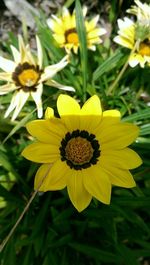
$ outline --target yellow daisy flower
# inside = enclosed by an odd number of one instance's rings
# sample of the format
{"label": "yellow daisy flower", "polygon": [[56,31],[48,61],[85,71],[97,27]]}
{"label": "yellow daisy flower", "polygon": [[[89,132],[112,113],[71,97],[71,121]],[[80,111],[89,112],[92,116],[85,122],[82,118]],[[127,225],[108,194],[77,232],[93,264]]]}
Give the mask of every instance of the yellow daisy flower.
{"label": "yellow daisy flower", "polygon": [[[52,18],[47,19],[47,23],[50,28],[53,32],[53,36],[56,41],[59,45],[60,47],[64,47],[68,53],[72,48],[75,53],[77,53],[79,46],[79,41],[76,28],[76,26],[75,9],[71,15],[68,9],[64,7],[62,10],[62,17],[58,17],[52,14]],[[98,26],[97,25],[99,19],[99,15],[97,15],[90,21],[85,20],[85,24],[87,41],[87,45],[88,49],[94,50],[96,49],[95,45],[101,43],[102,41],[100,37],[101,36],[106,33],[106,30]],[[87,8],[85,6],[83,9],[83,16],[85,17],[87,12]]]}
{"label": "yellow daisy flower", "polygon": [[14,46],[11,46],[12,53],[14,58],[14,61],[6,59],[0,56],[0,68],[5,72],[0,72],[0,80],[7,82],[6,84],[0,86],[0,95],[3,95],[13,91],[15,91],[11,101],[10,105],[5,114],[6,118],[14,109],[14,112],[12,116],[12,120],[15,120],[28,98],[31,95],[37,106],[38,117],[41,118],[43,114],[42,104],[42,100],[41,98],[43,90],[43,82],[48,81],[48,85],[56,87],[65,90],[74,91],[73,87],[69,87],[62,85],[51,79],[54,75],[68,64],[68,56],[65,56],[59,63],[45,67],[46,68],[42,67],[43,57],[41,44],[39,39],[36,35],[37,49],[37,59],[32,54],[29,45],[25,45],[23,40],[21,36],[18,37],[19,48],[19,52]]}
{"label": "yellow daisy flower", "polygon": [[[46,120],[38,120],[32,121],[27,124],[27,129],[30,134],[37,139],[35,142],[25,148],[22,153],[24,157],[32,161],[43,164],[37,172],[35,177],[34,188],[44,192],[55,190],[60,190],[67,187],[69,196],[72,203],[78,211],[84,210],[90,203],[93,197],[106,204],[110,204],[111,191],[112,185],[115,185],[127,188],[133,188],[136,184],[129,170],[138,167],[141,163],[141,159],[134,151],[127,147],[137,138],[139,131],[138,126],[128,123],[124,123],[120,121],[120,112],[116,110],[110,110],[102,112],[100,101],[97,95],[92,96],[81,108],[75,99],[67,95],[59,95],[57,102],[57,107],[60,118],[55,118],[52,108],[46,109]],[[47,177],[43,180],[43,176],[47,173]]]}
{"label": "yellow daisy flower", "polygon": [[[134,47],[136,43],[137,39],[136,40],[137,34],[137,24],[130,19],[126,17],[123,19],[118,19],[118,25],[119,29],[118,34],[114,39],[115,42],[127,48],[132,50]],[[138,42],[135,52],[133,52],[129,59],[129,65],[132,67],[134,67],[139,64],[143,68],[147,62],[148,65],[150,65],[150,38],[147,38],[141,41],[139,39]]]}

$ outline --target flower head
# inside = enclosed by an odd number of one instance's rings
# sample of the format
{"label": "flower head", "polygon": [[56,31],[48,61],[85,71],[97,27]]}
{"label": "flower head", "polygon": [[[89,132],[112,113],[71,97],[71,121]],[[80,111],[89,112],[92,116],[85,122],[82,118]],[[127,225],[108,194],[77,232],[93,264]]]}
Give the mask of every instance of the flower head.
{"label": "flower head", "polygon": [[136,5],[131,6],[131,8],[126,11],[129,13],[135,15],[137,19],[135,32],[136,34],[136,39],[143,41],[147,39],[150,39],[150,5],[149,5],[145,3],[144,4],[139,1],[140,0],[136,0],[134,1]]}
{"label": "flower head", "polygon": [[136,0],[134,1],[136,5],[131,6],[131,8],[127,10],[127,14],[128,13],[135,15],[137,18],[138,23],[144,26],[149,27],[150,27],[150,4],[140,2],[139,0]]}
{"label": "flower head", "polygon": [[35,58],[31,52],[29,45],[25,45],[23,40],[20,35],[18,38],[19,47],[19,51],[13,46],[11,46],[12,53],[14,58],[14,61],[6,59],[0,56],[0,68],[5,72],[0,72],[0,80],[7,82],[6,84],[0,86],[0,95],[6,94],[10,92],[15,91],[11,101],[10,105],[5,114],[6,118],[14,109],[14,112],[12,116],[12,120],[16,119],[16,118],[30,95],[31,95],[36,104],[39,118],[43,116],[42,104],[42,100],[41,98],[43,90],[43,82],[48,81],[48,85],[56,87],[61,89],[74,91],[75,90],[71,87],[64,86],[51,79],[56,73],[66,66],[68,62],[67,60],[67,56],[62,59],[58,64],[50,65],[44,68],[42,65],[43,59],[42,49],[40,41],[36,35],[37,49],[37,58]]}
{"label": "flower head", "polygon": [[[118,34],[114,39],[115,42],[129,49],[133,50],[135,45],[136,45],[135,52],[133,52],[129,59],[129,65],[132,67],[134,67],[139,64],[142,68],[144,67],[146,63],[150,66],[150,36],[149,38],[147,37],[143,39],[143,37],[139,38],[139,35],[142,36],[138,28],[136,22],[134,22],[130,19],[126,17],[123,19],[118,19],[118,25],[119,29]],[[142,32],[143,35],[143,29],[141,32]]]}
{"label": "flower head", "polygon": [[[72,48],[75,53],[77,53],[79,46],[79,41],[76,26],[75,9],[71,15],[68,9],[64,7],[62,10],[62,17],[58,17],[54,15],[52,15],[52,17],[47,20],[48,25],[53,32],[53,36],[57,43],[58,43],[60,47],[64,47],[68,53]],[[90,21],[85,20],[85,27],[86,31],[87,45],[88,49],[94,50],[96,49],[95,45],[101,43],[102,41],[100,37],[102,35],[106,33],[106,30],[102,28],[97,26],[98,21],[100,16],[96,16]],[[83,10],[83,15],[85,18],[87,10],[86,6]]]}
{"label": "flower head", "polygon": [[[82,211],[89,205],[92,198],[93,197],[106,204],[110,204],[111,190],[112,185],[122,186],[120,187],[130,188],[135,186],[135,182],[129,170],[141,165],[141,159],[134,151],[127,147],[135,140],[139,132],[138,126],[128,123],[122,123],[120,120],[120,112],[116,110],[110,110],[102,112],[100,101],[96,95],[91,97],[81,108],[78,103],[74,99],[67,95],[60,95],[57,101],[57,107],[60,118],[54,117],[53,110],[49,107],[46,112],[46,119],[32,121],[27,124],[27,129],[30,134],[36,138],[35,142],[25,148],[22,153],[23,156],[32,161],[43,164],[36,173],[34,185],[35,188],[45,192],[49,190],[59,190],[67,187],[68,193],[71,201],[78,211]],[[47,173],[46,178],[42,181],[43,177]],[[40,182],[41,184],[39,189]]]}

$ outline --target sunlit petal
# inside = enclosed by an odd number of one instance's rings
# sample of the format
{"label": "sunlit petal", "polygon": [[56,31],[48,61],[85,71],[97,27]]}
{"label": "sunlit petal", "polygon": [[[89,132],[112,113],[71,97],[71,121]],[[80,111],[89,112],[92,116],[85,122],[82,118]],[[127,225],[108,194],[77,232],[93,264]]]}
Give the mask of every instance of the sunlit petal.
{"label": "sunlit petal", "polygon": [[0,95],[2,95],[6,94],[15,90],[16,88],[15,84],[11,83],[13,84],[9,83],[7,83],[7,84],[0,86]]}
{"label": "sunlit petal", "polygon": [[43,115],[42,99],[41,97],[42,97],[43,90],[43,86],[44,85],[40,84],[36,87],[36,91],[32,91],[31,94],[31,95],[34,100],[37,107],[38,117],[39,118],[41,118]]}
{"label": "sunlit petal", "polygon": [[38,36],[36,36],[37,48],[38,63],[39,67],[41,68],[39,69],[42,69],[43,57],[43,53],[41,44],[40,40]]}
{"label": "sunlit petal", "polygon": [[46,82],[46,86],[47,85],[58,88],[59,89],[67,91],[75,91],[75,89],[74,88],[70,86],[66,86],[59,83],[53,80],[49,80]]}
{"label": "sunlit petal", "polygon": [[40,81],[43,82],[51,78],[58,72],[65,67],[68,63],[68,56],[65,56],[59,63],[45,67],[44,72],[41,76],[41,77]]}
{"label": "sunlit petal", "polygon": [[13,46],[12,45],[10,46],[11,48],[14,60],[16,63],[17,64],[19,64],[21,61],[21,55],[17,49]]}
{"label": "sunlit petal", "polygon": [[12,73],[14,70],[16,66],[16,63],[10,60],[4,58],[0,56],[0,68],[6,72]]}

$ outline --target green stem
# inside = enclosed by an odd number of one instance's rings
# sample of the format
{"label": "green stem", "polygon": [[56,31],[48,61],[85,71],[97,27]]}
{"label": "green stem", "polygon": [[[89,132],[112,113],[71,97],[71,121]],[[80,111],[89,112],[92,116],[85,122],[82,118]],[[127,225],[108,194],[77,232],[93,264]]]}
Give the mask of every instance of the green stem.
{"label": "green stem", "polygon": [[107,96],[108,95],[115,91],[117,83],[119,82],[128,66],[129,60],[131,56],[135,51],[137,47],[138,42],[137,40],[132,50],[131,51],[129,56],[126,62],[121,70],[119,74],[113,83],[109,88],[107,92]]}
{"label": "green stem", "polygon": [[24,209],[20,215],[18,219],[12,228],[9,233],[3,241],[0,246],[0,253],[1,253],[5,246],[6,245],[13,234],[15,230],[21,221],[25,214],[29,208],[32,202],[39,190],[39,189],[43,183],[43,182],[47,176],[50,170],[51,164],[50,167],[49,166],[48,170],[42,179],[40,183],[37,188],[37,190],[35,190],[27,203]]}

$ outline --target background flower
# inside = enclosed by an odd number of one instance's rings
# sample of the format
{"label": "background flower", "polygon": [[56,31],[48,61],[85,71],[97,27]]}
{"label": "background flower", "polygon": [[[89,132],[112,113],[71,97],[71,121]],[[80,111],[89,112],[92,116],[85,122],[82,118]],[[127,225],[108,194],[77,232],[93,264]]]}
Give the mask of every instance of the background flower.
{"label": "background flower", "polygon": [[118,34],[114,39],[115,42],[123,46],[132,50],[135,48],[135,52],[133,52],[129,59],[129,65],[132,67],[134,67],[139,64],[143,69],[146,63],[149,65],[150,65],[150,39],[146,39],[142,41],[139,40],[141,39],[136,39],[137,34],[136,36],[137,26],[135,22],[134,22],[130,19],[126,17],[123,19],[118,19],[118,25],[119,29]]}
{"label": "background flower", "polygon": [[146,26],[146,27],[150,27],[150,4],[144,3],[140,2],[142,1],[136,0],[134,1],[136,5],[132,5],[131,8],[128,9],[127,12],[128,13],[135,15],[139,24],[143,25],[143,27]]}
{"label": "background flower", "polygon": [[12,53],[15,61],[10,60],[0,57],[0,68],[5,72],[0,72],[0,80],[8,82],[0,87],[0,95],[3,95],[13,91],[15,91],[11,101],[10,105],[5,114],[6,118],[14,109],[14,112],[12,116],[12,120],[15,120],[28,98],[31,95],[36,104],[39,118],[43,116],[42,101],[43,83],[48,80],[48,85],[56,87],[63,90],[74,91],[72,87],[62,85],[53,80],[52,81],[52,77],[59,71],[65,67],[68,63],[68,56],[64,57],[60,62],[56,64],[43,67],[42,62],[43,64],[43,56],[41,44],[39,39],[36,35],[37,49],[37,58],[34,58],[30,50],[29,45],[25,45],[23,40],[21,36],[18,37],[19,48],[19,52],[14,46],[11,46]]}
{"label": "background flower", "polygon": [[[62,16],[58,17],[54,15],[52,15],[52,17],[47,20],[48,25],[52,31],[53,32],[53,36],[58,44],[66,49],[66,51],[70,51],[72,48],[75,53],[77,53],[79,45],[79,41],[76,26],[75,9],[71,15],[68,9],[64,7],[62,10]],[[85,24],[87,43],[87,47],[92,50],[93,50],[97,49],[95,45],[101,43],[102,41],[100,37],[106,33],[106,30],[103,28],[98,26],[97,24],[99,19],[99,15],[98,15],[93,18],[93,19],[89,21],[85,19]],[[83,9],[83,16],[85,17],[87,12],[87,8],[85,6]]]}

